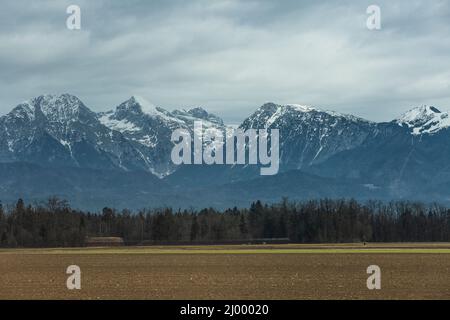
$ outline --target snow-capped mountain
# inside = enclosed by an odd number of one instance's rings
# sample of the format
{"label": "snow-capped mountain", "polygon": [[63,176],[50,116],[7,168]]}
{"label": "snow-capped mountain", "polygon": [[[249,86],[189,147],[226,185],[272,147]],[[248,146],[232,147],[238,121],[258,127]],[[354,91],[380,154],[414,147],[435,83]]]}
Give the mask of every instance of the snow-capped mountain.
{"label": "snow-capped mountain", "polygon": [[84,105],[77,97],[68,94],[64,94],[59,96],[45,95],[37,97],[20,104],[9,113],[0,118],[0,158],[4,161],[23,161],[49,165],[66,166],[75,166],[91,168],[121,168],[129,170],[136,169],[141,169],[145,167],[145,163],[137,151],[121,134],[102,125],[97,119],[97,115]]}
{"label": "snow-capped mountain", "polygon": [[[377,124],[354,116],[341,114],[331,111],[324,111],[314,107],[295,104],[283,105],[272,103],[266,103],[260,107],[239,126],[242,130],[267,128],[279,129],[280,137],[280,172],[292,170],[301,170],[306,171],[314,165],[325,161],[334,155],[347,150],[352,150],[363,144],[369,137],[376,136],[379,132]],[[260,174],[258,166],[215,166],[209,167],[183,166],[166,179],[180,188],[190,188],[197,184],[208,185],[217,185],[258,178]]]}
{"label": "snow-capped mountain", "polygon": [[205,129],[211,127],[224,130],[223,120],[199,108],[171,112],[155,106],[141,98],[133,97],[117,106],[114,110],[102,113],[94,113],[76,97],[68,94],[58,95],[42,95],[20,104],[5,116],[0,117],[0,162],[22,161],[52,166],[71,166],[87,168],[130,170],[146,170],[162,178],[176,169],[170,160],[170,153],[173,145],[170,140],[173,129],[184,128],[192,131],[194,120],[202,120]]}
{"label": "snow-capped mountain", "polygon": [[119,132],[138,150],[141,157],[146,163],[147,169],[159,176],[164,176],[171,173],[174,169],[174,165],[170,162],[170,153],[172,146],[170,139],[172,131],[178,128],[185,128],[186,124],[182,121],[174,117],[167,111],[161,108],[155,106],[141,98],[131,97],[130,99],[122,103],[113,110],[108,112],[99,114],[98,118],[101,124],[112,130]]}
{"label": "snow-capped mountain", "polygon": [[223,120],[217,116],[213,114],[208,113],[207,111],[200,107],[196,107],[188,110],[182,109],[184,110],[176,110],[172,112],[172,115],[180,119],[181,119],[192,127],[194,121],[202,120],[203,125],[206,127],[215,127],[219,128],[224,126]]}
{"label": "snow-capped mountain", "polygon": [[432,134],[437,132],[443,129],[450,127],[450,120],[448,112],[442,112],[438,109],[436,107],[423,105],[423,106],[412,109],[403,114],[400,118],[396,119],[395,122],[402,126],[405,126],[411,129],[411,134],[415,135],[428,134]]}
{"label": "snow-capped mountain", "polygon": [[194,121],[201,119],[204,129],[213,128],[224,131],[225,127],[222,120],[217,116],[209,114],[204,110],[200,108],[196,108],[189,110],[176,110],[171,112],[159,107],[155,106],[144,99],[132,96],[129,100],[122,103],[113,110],[105,113],[100,113],[98,118],[101,123],[112,130],[121,132],[138,150],[148,165],[148,169],[153,173],[160,177],[166,176],[172,173],[177,168],[171,161],[170,156],[173,145],[171,141],[171,135],[174,130],[179,129],[184,129],[188,130],[192,133],[194,129]]}
{"label": "snow-capped mountain", "polygon": [[279,199],[285,195],[298,200],[309,196],[351,197],[365,199],[413,199],[450,202],[450,195],[447,191],[450,186],[450,123],[448,114],[434,107],[424,106],[409,111],[392,122],[376,123],[353,116],[302,105],[282,105],[267,103],[260,107],[240,124],[241,129],[277,128],[280,132],[280,173],[275,177],[260,177],[258,166],[209,166],[174,166],[169,158],[172,148],[171,135],[174,129],[183,128],[193,133],[195,120],[202,120],[203,128],[224,131],[227,127],[220,118],[201,108],[183,109],[170,111],[154,105],[138,97],[132,97],[108,112],[95,113],[75,96],[64,94],[39,96],[22,103],[0,118],[0,172],[0,199],[14,199],[22,196],[31,199],[40,199],[57,193],[85,207],[85,204],[102,206],[116,203],[120,198],[120,206],[134,208],[154,205],[211,206],[221,207],[247,203],[256,197],[261,200]]}
{"label": "snow-capped mountain", "polygon": [[332,177],[339,179],[348,178],[358,179],[371,188],[384,189],[388,198],[400,199],[419,199],[429,201],[448,201],[450,197],[447,189],[450,184],[450,135],[448,113],[441,112],[437,107],[423,106],[409,111],[394,121],[383,123],[377,123],[377,134],[369,137],[359,146],[353,149],[343,151],[331,157],[324,162],[311,167],[308,171],[321,176]]}
{"label": "snow-capped mountain", "polygon": [[375,123],[350,115],[345,115],[330,111],[324,111],[310,106],[296,105],[279,105],[272,103],[267,103],[262,106],[242,123],[241,128],[245,129],[252,128],[278,128],[280,132],[280,160],[284,169],[301,169],[323,161],[344,150],[352,149],[362,144],[368,136],[376,134],[377,128]]}

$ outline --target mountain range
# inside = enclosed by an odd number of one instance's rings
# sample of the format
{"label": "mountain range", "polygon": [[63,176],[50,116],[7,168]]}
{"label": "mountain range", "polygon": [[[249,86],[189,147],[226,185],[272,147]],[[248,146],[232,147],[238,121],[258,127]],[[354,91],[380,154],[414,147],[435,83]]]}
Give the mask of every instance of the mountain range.
{"label": "mountain range", "polygon": [[57,95],[42,95],[22,103],[0,118],[0,198],[4,203],[15,201],[20,197],[29,201],[41,201],[51,196],[65,198],[75,207],[96,210],[105,206],[135,209],[145,207],[169,206],[179,208],[212,206],[220,208],[246,205],[255,200],[278,201],[283,197],[300,200],[323,197],[336,198],[355,198],[361,200],[416,200],[448,204],[450,181],[450,146],[450,115],[432,106],[423,106],[412,109],[393,121],[377,123],[354,116],[302,105],[282,105],[266,102],[240,124],[241,129],[277,128],[280,133],[280,172],[274,176],[260,176],[258,165],[174,165],[169,157],[172,149],[171,134],[175,129],[182,128],[193,132],[195,120],[202,120],[204,128],[225,131],[228,127],[221,118],[201,108],[185,109],[170,111],[152,104],[139,97],[133,97],[107,112],[94,112],[75,96],[68,94]]}

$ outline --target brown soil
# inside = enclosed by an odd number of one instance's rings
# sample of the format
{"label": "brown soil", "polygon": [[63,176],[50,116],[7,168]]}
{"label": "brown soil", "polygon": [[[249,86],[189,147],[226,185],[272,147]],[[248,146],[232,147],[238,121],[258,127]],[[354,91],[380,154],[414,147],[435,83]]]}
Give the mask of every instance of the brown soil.
{"label": "brown soil", "polygon": [[[108,254],[44,254],[15,251],[4,254],[0,253],[0,299],[434,299],[450,299],[450,254],[442,253],[409,254],[347,253],[252,254]],[[82,273],[82,290],[67,290],[66,285],[66,267],[73,264],[80,266]],[[366,286],[366,268],[373,263],[381,267],[381,290],[368,290]]]}

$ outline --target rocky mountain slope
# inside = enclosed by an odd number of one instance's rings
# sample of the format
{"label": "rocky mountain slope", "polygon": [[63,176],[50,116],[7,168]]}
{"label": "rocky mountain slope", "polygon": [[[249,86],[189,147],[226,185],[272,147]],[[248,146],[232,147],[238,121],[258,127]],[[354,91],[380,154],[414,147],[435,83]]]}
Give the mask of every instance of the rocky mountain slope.
{"label": "rocky mountain slope", "polygon": [[11,201],[20,196],[34,200],[56,195],[70,199],[75,205],[85,208],[99,208],[105,205],[134,208],[166,205],[183,207],[212,205],[221,207],[244,204],[257,199],[271,201],[286,196],[296,199],[307,199],[313,197],[352,197],[362,199],[399,199],[450,202],[450,195],[447,191],[450,184],[450,121],[447,113],[431,106],[422,106],[411,110],[391,122],[376,123],[353,116],[301,105],[264,104],[241,123],[240,128],[245,129],[277,128],[280,132],[280,173],[272,177],[260,177],[258,165],[174,165],[169,157],[174,143],[170,141],[173,130],[183,128],[193,133],[195,120],[202,120],[204,127],[224,132],[227,127],[220,118],[200,108],[170,111],[153,105],[140,97],[133,97],[107,112],[95,113],[75,96],[64,94],[59,96],[43,95],[22,103],[0,118],[0,200]]}
{"label": "rocky mountain slope", "polygon": [[84,105],[77,97],[67,94],[58,96],[48,95],[40,96],[20,104],[5,116],[0,117],[0,162],[11,162],[20,161],[33,163],[43,166],[93,168],[99,169],[138,170],[148,171],[160,177],[167,175],[174,171],[175,167],[170,160],[170,152],[173,145],[170,140],[172,131],[180,127],[193,131],[193,121],[202,120],[205,128],[214,127],[223,130],[224,125],[221,119],[199,108],[186,111],[177,111],[172,113],[161,108],[153,106],[144,100],[133,97],[117,106],[115,110],[97,114]]}

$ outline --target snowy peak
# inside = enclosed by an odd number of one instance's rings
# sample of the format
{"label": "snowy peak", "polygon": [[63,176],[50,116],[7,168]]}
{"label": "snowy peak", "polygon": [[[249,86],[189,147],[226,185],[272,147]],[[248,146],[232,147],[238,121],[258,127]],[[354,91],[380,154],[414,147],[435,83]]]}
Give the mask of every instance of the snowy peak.
{"label": "snowy peak", "polygon": [[111,119],[120,120],[126,120],[140,125],[144,122],[153,121],[157,121],[166,123],[170,123],[173,125],[182,123],[181,121],[170,112],[163,108],[156,106],[148,101],[144,98],[137,96],[132,96],[130,99],[122,103],[116,107],[115,111],[110,111],[106,113],[100,114],[105,120],[105,116],[107,116]]}
{"label": "snowy peak", "polygon": [[257,112],[266,113],[277,113],[277,112],[289,110],[290,111],[305,112],[318,111],[322,111],[318,109],[311,106],[302,105],[298,104],[288,104],[284,105],[276,104],[272,102],[269,102],[264,104],[257,110]]}
{"label": "snowy peak", "polygon": [[64,94],[59,96],[51,95],[46,95],[40,96],[31,100],[35,108],[38,109],[46,116],[48,120],[58,121],[62,121],[73,120],[78,118],[82,115],[89,114],[94,114],[83,103],[82,101],[75,96],[67,94]]}
{"label": "snowy peak", "polygon": [[341,151],[353,149],[361,145],[367,137],[374,135],[376,130],[376,124],[357,117],[319,109],[311,106],[296,104],[281,105],[273,103],[266,103],[258,109],[239,126],[243,129],[257,129],[264,128],[279,129],[280,137],[281,170],[301,169],[326,160]]}
{"label": "snowy peak", "polygon": [[135,96],[137,95],[130,97],[130,102],[138,104],[141,108],[142,112],[147,113],[151,113],[157,111],[157,107],[153,104],[144,98],[140,96]]}
{"label": "snowy peak", "polygon": [[411,129],[413,135],[427,134],[432,134],[450,126],[450,121],[448,112],[442,112],[435,107],[431,106],[424,105],[419,107],[412,109],[403,114],[399,119],[393,120],[401,126],[406,126]]}
{"label": "snowy peak", "polygon": [[200,107],[196,107],[189,110],[187,112],[195,117],[200,118],[205,118],[205,120],[208,116],[209,115],[207,111]]}
{"label": "snowy peak", "polygon": [[160,114],[162,110],[151,103],[144,98],[137,96],[132,96],[131,98],[116,107],[116,113],[132,113],[137,115],[141,115],[145,114],[153,116]]}
{"label": "snowy peak", "polygon": [[6,117],[18,119],[21,119],[25,121],[33,121],[35,118],[35,107],[31,103],[27,101],[20,104],[14,108],[11,112],[6,115]]}
{"label": "snowy peak", "polygon": [[421,122],[426,122],[435,117],[436,115],[441,113],[441,111],[436,108],[432,106],[422,105],[424,106],[417,107],[410,110],[404,113],[398,120],[398,122],[407,123],[413,125],[414,123]]}
{"label": "snowy peak", "polygon": [[187,125],[192,126],[194,121],[199,120],[205,121],[205,126],[223,126],[224,124],[223,120],[219,117],[211,113],[209,113],[201,107],[196,107],[188,110],[174,110],[172,113],[173,116],[178,118],[184,121]]}
{"label": "snowy peak", "polygon": [[265,127],[269,127],[273,125],[287,120],[290,121],[307,121],[311,120],[314,121],[322,119],[338,119],[343,121],[359,123],[359,122],[370,123],[370,121],[351,115],[343,114],[332,111],[326,111],[312,106],[297,104],[293,104],[281,105],[270,102],[264,104],[259,108],[248,118],[244,122],[243,127],[255,127],[256,123],[260,127],[263,123]]}
{"label": "snowy peak", "polygon": [[279,104],[276,104],[272,102],[268,102],[263,105],[258,109],[262,111],[263,112],[273,112],[273,113],[282,111],[286,112],[287,111],[304,113],[315,112],[320,112],[329,113],[334,115],[338,115],[338,113],[330,111],[323,110],[313,106],[300,104],[287,104],[283,105]]}
{"label": "snowy peak", "polygon": [[287,104],[286,107],[300,112],[309,112],[314,111],[323,112],[323,111],[318,109],[311,106],[302,105],[298,104]]}
{"label": "snowy peak", "polygon": [[95,168],[123,168],[127,169],[136,168],[146,168],[144,161],[140,158],[135,156],[137,153],[129,142],[125,141],[120,135],[102,125],[98,120],[97,115],[84,105],[82,101],[73,95],[64,94],[60,95],[41,95],[18,105],[8,114],[0,119],[0,157],[9,161],[23,161],[53,166],[73,166]]}
{"label": "snowy peak", "polygon": [[26,119],[29,121],[33,121],[39,118],[44,118],[51,122],[56,122],[65,123],[69,121],[75,121],[85,117],[95,117],[95,114],[84,105],[82,101],[75,96],[67,94],[60,95],[42,95],[31,99],[20,104],[12,110],[8,116],[17,118]]}

